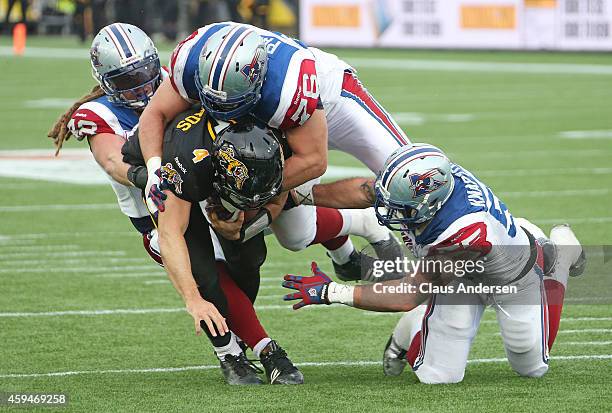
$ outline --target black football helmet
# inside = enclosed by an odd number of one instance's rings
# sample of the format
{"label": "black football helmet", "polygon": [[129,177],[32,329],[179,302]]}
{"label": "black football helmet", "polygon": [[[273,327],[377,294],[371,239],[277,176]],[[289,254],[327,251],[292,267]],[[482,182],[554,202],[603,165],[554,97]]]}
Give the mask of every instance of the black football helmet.
{"label": "black football helmet", "polygon": [[239,123],[231,125],[218,134],[214,142],[212,161],[215,172],[213,187],[221,198],[241,210],[259,209],[281,191],[284,160],[283,150],[280,141],[283,137],[281,132],[267,127],[260,127],[250,120],[246,120]]}

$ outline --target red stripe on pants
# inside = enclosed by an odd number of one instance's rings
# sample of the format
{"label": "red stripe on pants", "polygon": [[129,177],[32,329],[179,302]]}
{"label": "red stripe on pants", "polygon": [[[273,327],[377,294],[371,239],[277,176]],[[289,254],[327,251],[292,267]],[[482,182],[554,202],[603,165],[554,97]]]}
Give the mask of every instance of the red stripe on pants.
{"label": "red stripe on pants", "polygon": [[548,341],[548,349],[551,349],[559,329],[560,322],[562,311],[565,289],[563,284],[553,279],[544,279],[544,285],[547,302],[549,322]]}
{"label": "red stripe on pants", "polygon": [[356,76],[353,73],[345,72],[343,82],[342,89],[358,97],[374,114],[377,118],[385,124],[385,125],[402,144],[407,144],[407,142],[403,135],[396,127],[381,107],[363,86]]}

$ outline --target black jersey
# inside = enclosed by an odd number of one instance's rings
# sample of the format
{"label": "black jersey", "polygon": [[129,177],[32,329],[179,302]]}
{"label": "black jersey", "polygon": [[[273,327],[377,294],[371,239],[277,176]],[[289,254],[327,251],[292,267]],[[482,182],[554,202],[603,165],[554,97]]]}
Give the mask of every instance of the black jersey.
{"label": "black jersey", "polygon": [[[162,164],[160,172],[162,178],[166,179],[170,185],[169,189],[178,197],[189,202],[195,203],[205,200],[213,193],[213,184],[214,171],[211,161],[212,147],[217,131],[224,128],[206,114],[203,109],[192,108],[180,114],[166,127],[163,140]],[[135,134],[129,138],[122,150],[124,162],[134,165],[145,165],[139,142],[138,129]]]}

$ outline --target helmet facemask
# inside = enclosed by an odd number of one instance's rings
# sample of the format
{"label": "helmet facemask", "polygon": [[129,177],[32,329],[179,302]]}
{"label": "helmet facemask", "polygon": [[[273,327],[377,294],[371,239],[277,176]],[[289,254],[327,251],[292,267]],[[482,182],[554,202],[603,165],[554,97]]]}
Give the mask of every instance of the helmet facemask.
{"label": "helmet facemask", "polygon": [[161,82],[161,67],[158,55],[155,54],[137,62],[104,74],[103,76],[98,75],[94,67],[94,76],[99,83],[104,92],[108,95],[110,101],[131,109],[144,109],[154,94]]}

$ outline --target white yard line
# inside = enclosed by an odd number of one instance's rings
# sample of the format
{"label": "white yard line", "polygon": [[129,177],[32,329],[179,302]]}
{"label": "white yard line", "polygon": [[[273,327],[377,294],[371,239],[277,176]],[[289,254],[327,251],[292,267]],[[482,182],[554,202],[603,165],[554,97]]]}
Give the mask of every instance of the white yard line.
{"label": "white yard line", "polygon": [[561,345],[589,345],[593,346],[606,345],[612,345],[612,341],[591,341],[571,342],[567,342],[559,341],[558,344]]}
{"label": "white yard line", "polygon": [[[409,71],[433,71],[503,73],[522,73],[548,75],[557,74],[600,75],[612,75],[612,65],[584,64],[546,63],[479,62],[471,61],[445,60],[409,59],[401,59],[374,57],[356,57],[344,56],[343,58],[350,64],[360,68],[366,68],[384,70]],[[52,48],[27,46],[23,58],[76,59],[86,61],[89,57],[88,49],[80,48]],[[12,47],[8,46],[0,46],[0,57],[10,57],[14,55]],[[160,59],[167,61],[170,52],[164,51],[160,53]]]}
{"label": "white yard line", "polygon": [[149,265],[135,266],[122,266],[100,267],[78,267],[56,268],[26,268],[10,269],[0,268],[0,273],[9,273],[13,274],[22,273],[60,273],[64,272],[77,273],[100,273],[101,271],[118,272],[136,270],[141,270],[154,269],[153,262]]}
{"label": "white yard line", "polygon": [[543,197],[549,198],[551,197],[555,198],[562,197],[572,197],[579,196],[577,197],[592,196],[603,196],[611,194],[612,190],[608,188],[604,188],[600,189],[567,190],[534,191],[528,191],[496,192],[496,194],[503,198],[509,198],[518,197],[522,198],[527,197],[534,197],[538,198]]}
{"label": "white yard line", "polygon": [[558,333],[559,334],[573,334],[592,333],[612,333],[612,329],[578,329],[568,330],[560,329]]}
{"label": "white yard line", "polygon": [[496,62],[485,62],[441,60],[403,59],[381,58],[346,57],[345,60],[350,64],[360,68],[402,71],[433,71],[503,73],[521,73],[550,75],[559,74],[566,75],[570,74],[593,75],[612,75],[612,66],[608,65],[578,64],[550,63],[518,63]]}
{"label": "white yard line", "polygon": [[72,211],[77,210],[103,210],[118,209],[118,205],[115,203],[106,203],[104,204],[60,204],[38,205],[26,205],[4,206],[0,206],[0,212],[33,212],[56,211],[63,211],[68,210]]}
{"label": "white yard line", "polygon": [[[205,365],[174,367],[164,367],[133,369],[82,370],[35,373],[22,373],[0,374],[0,378],[8,379],[15,378],[59,377],[75,376],[80,375],[109,374],[127,374],[150,373],[168,373],[203,370],[214,370],[220,367],[216,365]],[[299,367],[360,367],[379,366],[382,362],[373,360],[351,361],[308,362],[294,363]],[[551,361],[595,360],[604,360],[611,359],[612,355],[608,354],[600,355],[584,355],[562,356],[551,356]],[[467,360],[469,364],[503,363],[507,362],[507,358],[482,358],[478,359]]]}
{"label": "white yard line", "polygon": [[[47,257],[51,258],[56,257],[92,257],[109,257],[124,256],[128,254],[124,251],[94,251],[90,250],[76,251],[56,251],[66,249],[64,245],[54,246],[52,248],[55,252],[42,252],[45,250],[39,251],[35,250],[31,252],[25,252],[7,253],[3,250],[0,254],[0,259],[13,258],[42,257]],[[47,249],[51,249],[50,245]],[[41,261],[47,261],[46,259]]]}
{"label": "white yard line", "polygon": [[[91,310],[73,310],[57,311],[35,312],[0,312],[0,318],[21,318],[54,317],[77,316],[95,316],[118,315],[124,315],[129,314],[133,315],[146,314],[157,314],[181,312],[186,310],[182,307],[178,308],[147,308],[125,309]],[[292,310],[290,302],[284,304],[258,305],[254,306],[257,311],[276,310]],[[348,307],[340,307],[329,308],[322,306],[315,306],[308,309],[308,311],[325,309],[327,311],[348,309]],[[274,297],[272,294],[270,297]]]}
{"label": "white yard line", "polygon": [[612,139],[612,130],[583,130],[581,131],[564,131],[559,133],[559,137],[567,139]]}
{"label": "white yard line", "polygon": [[[5,266],[54,266],[55,269],[69,271],[72,265],[91,264],[94,268],[98,263],[109,264],[136,263],[143,263],[152,262],[150,258],[124,258],[94,257],[79,259],[65,259],[64,257],[60,257],[61,261],[54,259],[43,259],[29,260],[25,259],[19,260],[3,260],[4,256],[0,254],[0,265]],[[10,272],[8,268],[6,272]],[[20,268],[19,272],[23,272]]]}
{"label": "white yard line", "polygon": [[60,238],[68,238],[79,237],[92,238],[103,236],[132,236],[142,238],[142,237],[137,231],[133,230],[131,231],[99,231],[77,232],[55,232],[37,233],[7,234],[3,234],[2,237],[8,237],[10,241],[24,239],[31,240],[53,238],[55,237]]}

